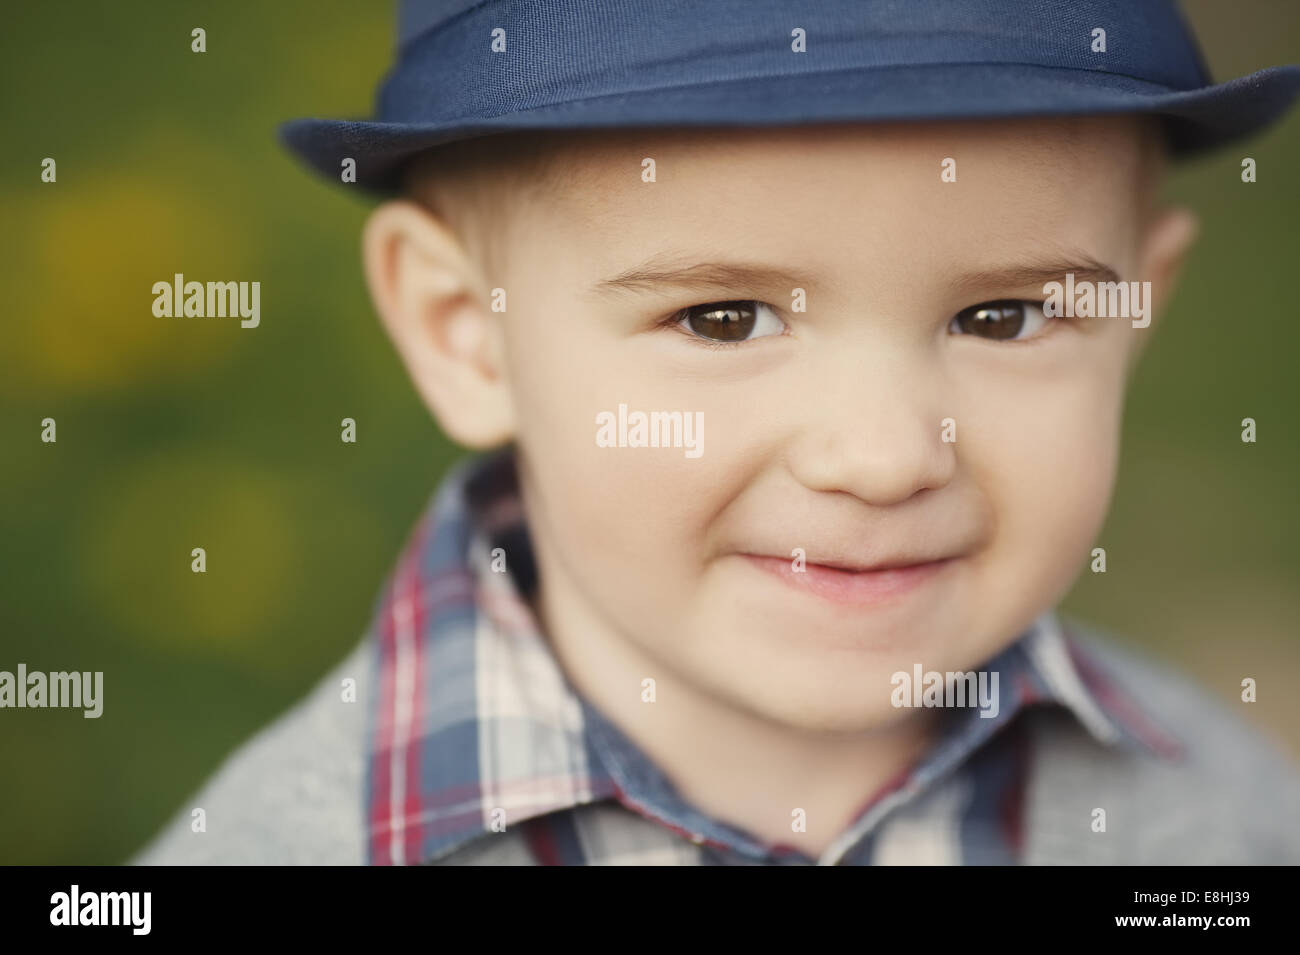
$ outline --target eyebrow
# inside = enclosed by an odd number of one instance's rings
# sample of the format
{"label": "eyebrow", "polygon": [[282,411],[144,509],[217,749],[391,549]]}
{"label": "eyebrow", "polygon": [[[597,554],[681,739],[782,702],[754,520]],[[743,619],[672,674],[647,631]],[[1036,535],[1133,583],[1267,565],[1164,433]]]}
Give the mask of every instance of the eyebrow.
{"label": "eyebrow", "polygon": [[[786,268],[756,263],[734,262],[702,262],[688,265],[659,256],[593,285],[592,291],[597,295],[660,290],[666,288],[693,289],[742,288],[752,289],[809,287],[814,284],[811,276],[794,272]],[[1066,273],[1073,273],[1076,282],[1120,282],[1120,276],[1115,269],[1085,254],[1052,262],[1030,262],[969,272],[952,279],[949,283],[954,292],[966,293],[995,288],[1017,289],[1029,287],[1040,288],[1050,281],[1063,281]]]}
{"label": "eyebrow", "polygon": [[953,290],[960,293],[968,293],[997,288],[1016,289],[1030,287],[1040,288],[1047,283],[1054,281],[1063,282],[1067,273],[1072,273],[1076,284],[1084,281],[1096,283],[1121,281],[1120,276],[1115,269],[1086,255],[1081,255],[1076,258],[1040,263],[1031,262],[996,268],[975,271],[955,277],[950,284]]}
{"label": "eyebrow", "polygon": [[800,274],[786,268],[759,263],[741,262],[703,262],[688,264],[662,257],[653,257],[643,264],[596,283],[591,290],[597,294],[613,294],[623,292],[653,291],[665,288],[693,289],[742,288],[749,289],[810,287],[814,279],[807,273]]}

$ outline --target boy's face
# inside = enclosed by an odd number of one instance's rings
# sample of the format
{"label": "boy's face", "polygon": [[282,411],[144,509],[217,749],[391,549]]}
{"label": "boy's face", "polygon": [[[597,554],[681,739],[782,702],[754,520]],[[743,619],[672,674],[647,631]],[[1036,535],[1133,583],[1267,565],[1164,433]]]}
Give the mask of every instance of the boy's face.
{"label": "boy's face", "polygon": [[[1121,119],[670,133],[632,132],[591,141],[565,155],[566,183],[511,212],[502,274],[482,277],[508,293],[498,341],[530,524],[541,564],[544,615],[553,637],[589,673],[624,671],[665,679],[786,725],[846,731],[881,725],[907,712],[890,706],[893,672],[975,669],[1060,599],[1089,560],[1113,490],[1127,369],[1151,328],[1135,328],[1128,318],[1045,318],[1032,305],[963,313],[984,302],[1042,301],[1044,282],[1093,279],[1104,265],[1126,280],[1165,279],[1139,218],[1142,202],[1137,126]],[[703,423],[698,448],[599,446],[599,414],[675,412]],[[945,158],[955,159],[956,182],[941,178]],[[655,182],[642,180],[645,158],[654,159]],[[473,411],[434,407],[443,419]]]}

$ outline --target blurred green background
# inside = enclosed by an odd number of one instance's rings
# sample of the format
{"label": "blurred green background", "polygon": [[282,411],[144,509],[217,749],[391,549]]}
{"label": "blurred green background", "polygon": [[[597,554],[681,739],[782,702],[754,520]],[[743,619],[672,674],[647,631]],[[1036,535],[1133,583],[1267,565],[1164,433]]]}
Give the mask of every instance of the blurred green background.
{"label": "blurred green background", "polygon": [[[373,316],[359,269],[358,238],[367,204],[301,170],[276,146],[274,126],[291,116],[365,116],[391,48],[393,10],[388,2],[24,4],[8,9],[0,47],[5,144],[0,195],[0,276],[8,305],[0,351],[0,670],[105,670],[105,717],[86,721],[77,710],[0,710],[0,863],[116,863],[131,856],[238,743],[289,706],[360,639],[379,588],[411,524],[456,452],[433,428]],[[1300,272],[1300,114],[1259,138],[1180,171],[1169,191],[1201,212],[1205,233],[1129,399],[1120,485],[1105,533],[1109,574],[1083,574],[1065,607],[1182,668],[1300,754],[1300,573],[1298,312],[1292,283]],[[1187,4],[1217,79],[1300,58],[1300,3],[1204,0]],[[165,321],[151,315],[151,284],[180,271],[197,280],[260,280],[262,327],[242,330],[235,320]],[[1236,702],[1242,676],[1256,676],[1261,699],[1252,707]],[[1259,182],[1243,186],[1238,165],[1245,154],[1258,160]],[[1249,415],[1259,422],[1258,444],[1241,443],[1239,421]],[[190,573],[189,551],[207,547],[208,573]],[[339,441],[341,418],[358,420],[358,444]],[[42,418],[57,418],[58,444],[39,441]],[[40,183],[40,161],[57,159],[58,183]],[[207,53],[190,53],[192,27],[207,29]]]}

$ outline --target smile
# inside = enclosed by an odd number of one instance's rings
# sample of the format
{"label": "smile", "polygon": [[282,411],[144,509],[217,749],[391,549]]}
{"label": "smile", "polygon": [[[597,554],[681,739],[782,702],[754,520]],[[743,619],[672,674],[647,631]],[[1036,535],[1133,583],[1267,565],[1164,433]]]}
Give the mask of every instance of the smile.
{"label": "smile", "polygon": [[946,558],[908,565],[858,569],[833,566],[809,562],[803,564],[801,570],[795,570],[796,562],[788,558],[743,553],[744,558],[755,567],[781,580],[789,586],[836,603],[861,606],[879,604],[901,597],[930,580],[954,563],[956,558]]}

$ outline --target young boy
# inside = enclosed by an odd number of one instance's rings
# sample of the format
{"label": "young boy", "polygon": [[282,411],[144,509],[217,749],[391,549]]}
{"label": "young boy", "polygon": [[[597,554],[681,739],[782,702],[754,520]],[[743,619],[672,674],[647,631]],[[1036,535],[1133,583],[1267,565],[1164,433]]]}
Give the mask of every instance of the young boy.
{"label": "young boy", "polygon": [[453,469],[398,562],[369,635],[303,702],[235,754],[191,805],[206,809],[207,832],[192,833],[188,805],[139,861],[604,864],[1259,863],[1300,861],[1300,777],[1282,754],[1201,691],[1053,610],[1091,558],[1116,476],[1124,390],[1196,231],[1192,214],[1156,202],[1165,158],[1228,142],[1279,116],[1300,84],[1294,67],[1212,87],[1175,8],[1163,3],[889,3],[724,0],[641,15],[635,3],[455,3],[405,5],[400,48],[374,123],[296,122],[287,139],[325,173],[403,195],[373,212],[362,245],[375,306],[421,395],[447,435],[482,454]]}

